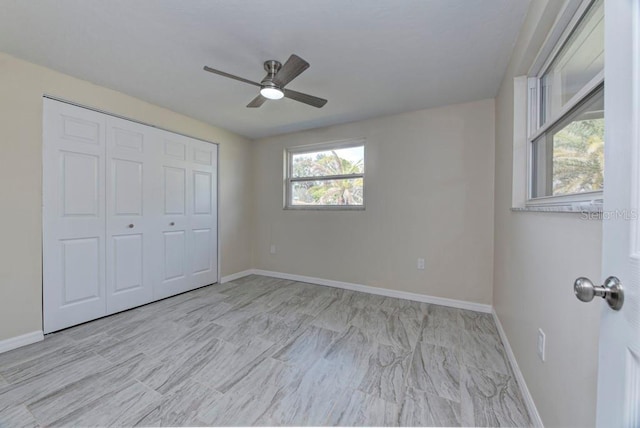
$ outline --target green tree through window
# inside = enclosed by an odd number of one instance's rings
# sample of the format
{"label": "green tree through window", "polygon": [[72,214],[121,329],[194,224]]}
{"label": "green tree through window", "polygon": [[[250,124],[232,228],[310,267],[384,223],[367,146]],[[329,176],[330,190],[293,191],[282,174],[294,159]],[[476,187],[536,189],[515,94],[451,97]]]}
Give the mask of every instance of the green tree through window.
{"label": "green tree through window", "polygon": [[553,194],[567,194],[596,191],[603,189],[604,153],[604,118],[581,120],[572,122],[553,136]]}
{"label": "green tree through window", "polygon": [[290,183],[290,205],[297,206],[363,206],[364,202],[363,188],[364,180],[364,146],[340,148],[304,153],[291,153],[291,172]]}

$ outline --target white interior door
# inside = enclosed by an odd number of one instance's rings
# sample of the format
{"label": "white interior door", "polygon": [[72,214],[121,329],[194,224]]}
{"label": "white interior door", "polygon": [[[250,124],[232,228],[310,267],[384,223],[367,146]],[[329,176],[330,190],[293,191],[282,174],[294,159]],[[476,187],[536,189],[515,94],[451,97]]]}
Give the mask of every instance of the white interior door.
{"label": "white interior door", "polygon": [[192,202],[189,208],[190,216],[189,233],[191,234],[189,254],[190,254],[191,288],[196,288],[217,282],[218,271],[217,266],[217,173],[217,146],[203,141],[191,140],[190,145],[191,162],[189,174],[191,182]]}
{"label": "white interior door", "polygon": [[106,219],[106,275],[107,309],[110,314],[153,301],[153,278],[152,278],[154,255],[157,245],[153,231],[153,215],[160,210],[154,184],[157,173],[156,168],[157,146],[150,136],[149,127],[133,122],[113,117],[106,116]]}
{"label": "white interior door", "polygon": [[217,255],[217,145],[174,134],[166,134],[159,134],[158,145],[161,149],[160,159],[161,173],[161,199],[160,215],[157,220],[156,227],[161,254],[159,276],[154,285],[154,298],[161,298],[217,282],[218,270]]}
{"label": "white interior door", "polygon": [[217,252],[217,145],[57,101],[44,99],[43,186],[43,263],[44,329],[47,333],[217,282],[218,273]]}
{"label": "white interior door", "polygon": [[640,58],[638,30],[639,18],[638,1],[630,0],[605,1],[605,112],[606,120],[604,221],[603,226],[603,275],[614,275],[620,279],[625,293],[623,307],[616,312],[604,304],[601,321],[599,356],[597,425],[601,427],[640,427],[640,221],[638,217],[640,213],[640,75],[638,66]]}
{"label": "white interior door", "polygon": [[106,314],[105,272],[105,185],[105,130],[99,114],[87,110],[45,99],[44,103],[43,140],[43,288],[44,332],[49,332],[97,318]]}
{"label": "white interior door", "polygon": [[189,139],[178,135],[170,135],[158,134],[158,144],[161,150],[160,159],[161,174],[160,178],[161,194],[161,204],[160,215],[156,218],[155,231],[160,243],[160,251],[159,264],[157,272],[158,278],[154,284],[154,298],[158,299],[189,290],[191,285],[191,276],[188,250],[191,246],[190,221],[187,208],[192,204],[192,183],[189,179],[190,171],[188,156],[189,144]]}

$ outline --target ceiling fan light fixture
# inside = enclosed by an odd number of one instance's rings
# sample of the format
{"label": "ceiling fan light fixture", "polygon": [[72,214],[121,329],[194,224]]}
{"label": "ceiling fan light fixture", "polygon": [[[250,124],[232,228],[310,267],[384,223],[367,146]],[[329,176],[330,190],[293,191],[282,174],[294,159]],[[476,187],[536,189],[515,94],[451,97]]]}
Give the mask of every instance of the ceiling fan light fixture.
{"label": "ceiling fan light fixture", "polygon": [[284,92],[281,90],[275,87],[262,87],[260,90],[260,94],[266,98],[272,100],[276,100],[280,99],[284,97]]}
{"label": "ceiling fan light fixture", "polygon": [[261,106],[268,100],[276,100],[286,98],[318,108],[324,107],[328,100],[288,89],[282,89],[309,67],[309,63],[293,53],[284,65],[275,60],[269,60],[264,62],[264,68],[267,73],[265,77],[260,83],[253,81],[219,70],[204,65],[204,70],[225,77],[230,78],[248,84],[260,87],[260,93],[245,107],[250,108],[256,108]]}

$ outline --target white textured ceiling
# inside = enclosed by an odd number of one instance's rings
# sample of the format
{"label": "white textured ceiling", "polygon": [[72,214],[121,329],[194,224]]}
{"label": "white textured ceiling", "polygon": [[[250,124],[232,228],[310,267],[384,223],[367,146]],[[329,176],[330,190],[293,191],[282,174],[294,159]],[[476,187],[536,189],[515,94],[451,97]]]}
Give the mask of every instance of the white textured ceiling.
{"label": "white textured ceiling", "polygon": [[[487,98],[495,96],[530,0],[4,0],[0,0],[0,50],[32,62],[123,92],[251,138],[255,138],[367,118]],[[271,58],[284,62],[293,52],[310,62],[311,67],[291,83],[287,88],[329,99],[328,105],[319,110],[291,100],[270,101],[258,109],[245,108],[246,104],[256,96],[258,88],[203,71],[204,64],[259,82],[264,75],[263,62]]]}

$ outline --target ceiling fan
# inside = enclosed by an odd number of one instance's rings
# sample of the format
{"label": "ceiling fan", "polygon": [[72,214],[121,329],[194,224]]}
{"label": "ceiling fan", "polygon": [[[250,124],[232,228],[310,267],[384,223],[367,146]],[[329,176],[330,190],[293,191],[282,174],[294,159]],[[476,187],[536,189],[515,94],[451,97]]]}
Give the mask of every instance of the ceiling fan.
{"label": "ceiling fan", "polygon": [[203,70],[256,86],[260,87],[260,94],[249,103],[246,107],[253,108],[260,107],[266,100],[276,100],[284,97],[310,105],[319,108],[323,107],[328,100],[284,88],[285,86],[307,69],[311,65],[295,54],[292,54],[283,66],[279,61],[271,60],[265,61],[264,68],[267,72],[265,78],[259,83],[205,66]]}

